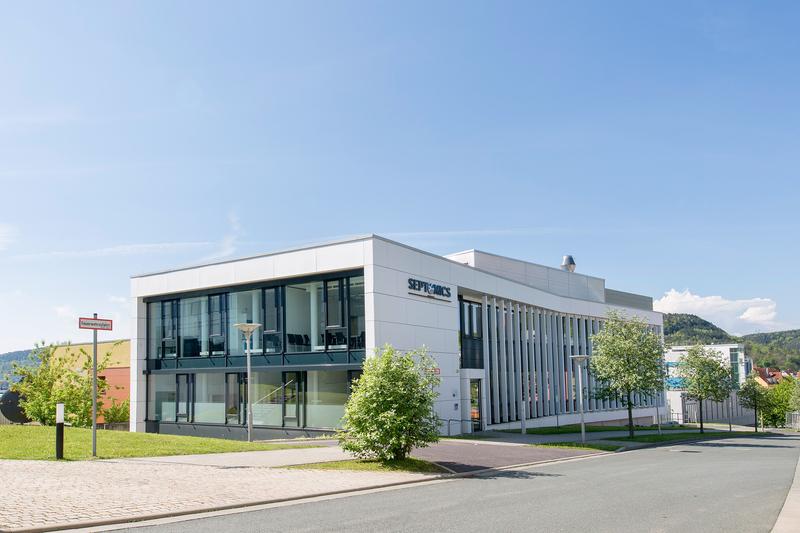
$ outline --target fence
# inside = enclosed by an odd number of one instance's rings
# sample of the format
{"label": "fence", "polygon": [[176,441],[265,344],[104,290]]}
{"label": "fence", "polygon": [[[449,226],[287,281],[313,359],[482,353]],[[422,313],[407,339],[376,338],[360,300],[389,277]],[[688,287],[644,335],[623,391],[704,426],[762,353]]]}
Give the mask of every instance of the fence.
{"label": "fence", "polygon": [[[730,421],[736,424],[752,424],[754,421],[754,411],[743,407],[739,403],[736,391],[733,391],[728,400],[717,402],[709,400],[703,400],[703,420],[706,422],[715,422],[726,423]],[[698,423],[700,418],[699,415],[699,401],[689,398],[684,395],[683,403],[682,423]]]}
{"label": "fence", "polygon": [[0,414],[0,425],[4,425],[11,424],[11,423],[1,412]]}
{"label": "fence", "polygon": [[800,432],[800,412],[788,412],[786,415],[786,427]]}

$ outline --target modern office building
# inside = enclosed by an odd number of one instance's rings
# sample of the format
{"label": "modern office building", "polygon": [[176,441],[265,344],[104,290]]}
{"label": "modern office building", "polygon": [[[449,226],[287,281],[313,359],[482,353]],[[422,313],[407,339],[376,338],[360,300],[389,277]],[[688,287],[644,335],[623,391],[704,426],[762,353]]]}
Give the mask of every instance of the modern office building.
{"label": "modern office building", "polygon": [[[605,288],[603,279],[572,272],[574,264],[558,269],[473,250],[442,257],[373,235],[131,278],[135,313],[131,355],[131,430],[244,438],[246,416],[246,341],[233,324],[250,322],[262,324],[253,341],[252,361],[253,415],[257,438],[316,433],[339,426],[352,380],[360,374],[363,360],[386,342],[402,350],[425,346],[436,362],[441,381],[436,407],[445,435],[487,428],[518,428],[524,416],[529,427],[575,423],[578,419],[577,367],[569,356],[591,352],[591,339],[611,308],[642,317],[660,333],[663,315],[652,310],[652,298]],[[596,400],[590,393],[595,384],[584,370],[586,420],[597,424],[624,420],[627,415],[620,402]],[[636,421],[652,423],[658,398],[636,397]]]}

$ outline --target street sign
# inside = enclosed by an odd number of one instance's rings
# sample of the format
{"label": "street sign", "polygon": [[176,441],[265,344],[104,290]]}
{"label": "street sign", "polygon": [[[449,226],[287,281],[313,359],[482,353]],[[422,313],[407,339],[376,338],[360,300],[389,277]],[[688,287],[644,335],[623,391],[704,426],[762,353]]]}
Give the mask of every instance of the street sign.
{"label": "street sign", "polygon": [[97,430],[97,409],[98,405],[97,398],[98,381],[97,370],[98,366],[97,353],[97,330],[112,331],[113,321],[109,319],[98,319],[96,312],[93,317],[89,318],[85,317],[79,317],[79,328],[93,330],[92,374],[92,456],[96,458],[97,454],[96,432]]}
{"label": "street sign", "polygon": [[79,329],[85,329],[98,330],[111,331],[112,329],[113,321],[110,319],[105,319],[91,318],[79,317]]}

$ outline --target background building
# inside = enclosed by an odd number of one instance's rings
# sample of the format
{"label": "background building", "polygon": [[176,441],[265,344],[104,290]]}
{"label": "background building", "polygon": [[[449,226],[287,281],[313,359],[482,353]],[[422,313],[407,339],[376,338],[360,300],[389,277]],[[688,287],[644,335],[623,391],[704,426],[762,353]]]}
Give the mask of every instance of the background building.
{"label": "background building", "polygon": [[[264,324],[253,342],[253,414],[259,437],[313,433],[338,426],[353,378],[359,375],[364,357],[387,342],[402,350],[426,346],[436,362],[441,381],[436,409],[443,422],[442,433],[468,432],[477,429],[518,427],[523,416],[530,426],[566,424],[578,421],[577,371],[569,356],[591,352],[591,335],[600,329],[609,310],[616,309],[642,317],[660,333],[663,316],[652,310],[652,298],[605,288],[603,279],[473,250],[442,257],[371,235],[315,246],[133,277],[131,283],[135,314],[131,352],[131,430],[244,438],[245,406],[245,340],[233,325],[244,321]],[[609,423],[624,420],[627,415],[620,402],[595,400],[590,393],[583,399],[588,422]],[[635,417],[641,423],[651,423],[659,397],[636,397]],[[584,375],[589,393],[596,384]]]}
{"label": "background building", "polygon": [[[108,353],[110,357],[107,367],[98,374],[98,379],[106,382],[108,386],[105,395],[100,398],[103,403],[103,408],[107,408],[115,401],[119,403],[130,399],[130,349],[131,343],[130,339],[98,341],[97,355],[100,362]],[[81,369],[86,361],[91,361],[93,347],[91,343],[65,344],[57,346],[54,351],[54,357],[66,357],[70,353],[78,356],[76,362],[77,368]],[[99,424],[104,422],[103,415],[99,413],[98,420]]]}
{"label": "background building", "polygon": [[[697,402],[686,397],[683,381],[677,374],[677,367],[681,357],[685,355],[691,346],[673,346],[665,353],[665,360],[667,367],[667,402],[671,419],[680,423],[697,422],[699,417]],[[743,384],[746,378],[753,370],[753,364],[751,358],[745,354],[745,344],[714,344],[703,346],[716,352],[721,362],[730,369],[733,380],[737,388]],[[749,423],[753,416],[752,411],[741,407],[734,391],[730,401],[720,402],[705,401],[703,405],[704,419],[710,422],[714,421],[727,422],[730,416],[734,423]]]}

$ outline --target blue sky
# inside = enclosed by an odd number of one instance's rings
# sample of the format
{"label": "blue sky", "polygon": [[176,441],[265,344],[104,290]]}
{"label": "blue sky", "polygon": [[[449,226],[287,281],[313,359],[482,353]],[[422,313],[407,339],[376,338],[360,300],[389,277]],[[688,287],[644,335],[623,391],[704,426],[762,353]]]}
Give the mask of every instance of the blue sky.
{"label": "blue sky", "polygon": [[575,255],[579,271],[606,278],[610,287],[653,295],[662,310],[696,312],[736,333],[800,327],[800,285],[796,281],[800,152],[798,3],[684,2],[502,2],[235,2],[27,3],[3,5],[0,21],[0,351],[27,348],[36,340],[81,342],[89,337],[77,330],[75,316],[95,312],[121,320],[114,337],[127,334],[129,275],[214,258],[240,256],[343,235],[375,232],[440,254],[474,247],[555,266],[565,252]]}

